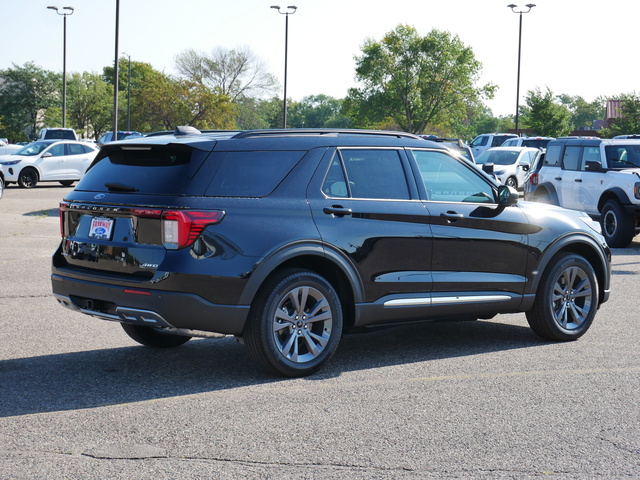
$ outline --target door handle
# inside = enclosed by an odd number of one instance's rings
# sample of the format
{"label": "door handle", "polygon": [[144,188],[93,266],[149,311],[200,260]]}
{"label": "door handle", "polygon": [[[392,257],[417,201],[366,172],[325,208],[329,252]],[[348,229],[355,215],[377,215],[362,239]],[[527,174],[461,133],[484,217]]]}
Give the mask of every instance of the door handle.
{"label": "door handle", "polygon": [[448,212],[441,212],[440,217],[445,219],[449,221],[453,221],[454,222],[463,218],[464,218],[464,214],[459,214],[455,212],[450,211]]}
{"label": "door handle", "polygon": [[574,179],[575,182],[581,183],[582,181],[582,179]]}
{"label": "door handle", "polygon": [[326,214],[336,215],[334,216],[342,217],[346,215],[352,215],[352,209],[348,208],[345,208],[338,205],[333,205],[335,206],[328,207],[324,207],[322,211]]}
{"label": "door handle", "polygon": [[561,181],[562,179],[562,177],[555,177],[554,179],[558,181]]}

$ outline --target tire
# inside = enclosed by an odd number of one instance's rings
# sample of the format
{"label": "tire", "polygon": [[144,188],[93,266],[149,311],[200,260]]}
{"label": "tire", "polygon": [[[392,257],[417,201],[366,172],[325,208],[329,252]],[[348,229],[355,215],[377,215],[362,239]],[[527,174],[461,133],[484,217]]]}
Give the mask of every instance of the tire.
{"label": "tire", "polygon": [[125,332],[135,341],[146,346],[158,348],[170,348],[177,347],[189,341],[193,337],[163,333],[161,329],[140,325],[124,323],[120,323]]}
{"label": "tire", "polygon": [[0,198],[1,200],[4,191],[5,185],[5,183],[2,177],[0,175]]}
{"label": "tire", "polygon": [[37,183],[39,179],[38,174],[36,170],[30,167],[26,167],[19,173],[18,178],[18,183],[21,188],[33,188]]}
{"label": "tire", "polygon": [[70,180],[66,180],[68,181],[61,181],[59,182],[62,186],[67,187],[71,186],[76,181]]}
{"label": "tire", "polygon": [[340,301],[333,286],[321,276],[313,272],[299,269],[284,269],[268,279],[259,292],[252,307],[247,324],[243,333],[244,341],[252,358],[265,369],[273,373],[289,377],[300,377],[312,374],[321,368],[331,357],[337,348],[342,332],[343,317]]}
{"label": "tire", "polygon": [[621,205],[618,201],[612,199],[607,201],[604,205],[601,212],[601,224],[603,235],[608,245],[613,248],[623,248],[628,246],[631,242],[635,233],[635,220],[633,216],[626,213]]}
{"label": "tire", "polygon": [[519,188],[518,187],[518,183],[516,178],[514,177],[508,177],[505,183],[505,185],[509,186],[515,189]]}
{"label": "tire", "polygon": [[527,321],[534,332],[543,338],[554,341],[569,341],[578,339],[588,330],[597,312],[599,301],[599,292],[597,279],[593,267],[585,258],[579,255],[568,253],[561,253],[552,259],[543,274],[532,309],[526,313]]}

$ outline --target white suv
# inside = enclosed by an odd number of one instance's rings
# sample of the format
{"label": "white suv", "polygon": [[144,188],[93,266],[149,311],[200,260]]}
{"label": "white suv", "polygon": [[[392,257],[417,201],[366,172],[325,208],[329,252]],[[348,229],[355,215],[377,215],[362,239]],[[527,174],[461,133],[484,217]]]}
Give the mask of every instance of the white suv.
{"label": "white suv", "polygon": [[547,145],[551,141],[556,139],[552,137],[518,137],[516,138],[511,138],[505,141],[501,146],[508,147],[506,146],[517,147],[529,147],[536,148],[542,150],[546,149]]}
{"label": "white suv", "polygon": [[640,230],[640,140],[628,139],[598,139],[568,138],[551,141],[548,145],[543,165],[538,174],[538,184],[533,193],[532,200],[555,204],[567,208],[584,211],[594,218],[600,221],[605,238],[610,247],[626,247]]}

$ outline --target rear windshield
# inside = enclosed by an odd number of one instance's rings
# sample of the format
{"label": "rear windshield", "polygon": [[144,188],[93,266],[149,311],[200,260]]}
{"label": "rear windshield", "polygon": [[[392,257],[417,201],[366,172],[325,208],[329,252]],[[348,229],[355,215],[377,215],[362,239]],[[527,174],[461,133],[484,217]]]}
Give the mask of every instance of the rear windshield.
{"label": "rear windshield", "polygon": [[43,139],[60,139],[75,140],[76,137],[73,131],[67,130],[49,130],[46,131]]}
{"label": "rear windshield", "polygon": [[548,139],[545,140],[541,139],[526,139],[522,141],[522,146],[536,148],[541,149],[546,148],[548,144],[551,141]]}
{"label": "rear windshield", "polygon": [[76,190],[82,190],[102,192],[119,191],[130,193],[177,195],[181,194],[202,164],[208,153],[185,146],[179,145],[167,145],[169,146],[104,147],[86,174],[76,186]]}

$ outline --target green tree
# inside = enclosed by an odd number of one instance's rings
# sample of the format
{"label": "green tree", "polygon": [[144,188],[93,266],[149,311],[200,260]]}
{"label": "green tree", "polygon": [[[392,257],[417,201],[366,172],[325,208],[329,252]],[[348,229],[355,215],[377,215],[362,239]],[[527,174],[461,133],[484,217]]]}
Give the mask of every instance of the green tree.
{"label": "green tree", "polygon": [[421,37],[413,27],[400,24],[395,30],[386,34],[381,41],[367,39],[362,49],[363,54],[356,58],[356,78],[363,87],[350,90],[346,107],[357,126],[366,126],[395,123],[397,128],[414,133],[424,132],[430,125],[445,124],[463,120],[466,116],[467,105],[479,102],[484,98],[491,98],[495,89],[493,85],[476,86],[481,68],[470,47],[466,47],[456,35],[434,29],[426,37]]}
{"label": "green tree", "polygon": [[571,113],[567,107],[556,102],[555,97],[551,90],[547,87],[544,93],[538,88],[528,91],[525,99],[526,105],[520,106],[520,116],[523,127],[531,130],[534,135],[557,137],[567,135],[571,130]]}
{"label": "green tree", "polygon": [[67,110],[69,125],[82,137],[98,139],[105,131],[109,130],[112,124],[112,111],[113,93],[112,88],[104,81],[102,76],[96,73],[86,73],[72,73],[67,82]]}
{"label": "green tree", "polygon": [[234,129],[237,112],[235,107],[226,96],[212,92],[204,86],[186,80],[174,79],[160,72],[157,72],[147,78],[142,90],[136,98],[137,102],[136,106],[140,114],[145,117],[151,130],[173,129],[180,125],[190,125],[200,129]]}
{"label": "green tree", "polygon": [[610,124],[608,128],[602,130],[602,136],[607,137],[612,137],[617,135],[630,134],[640,134],[640,96],[634,92],[633,93],[621,94],[618,98],[621,102],[620,110],[621,118],[617,118]]}
{"label": "green tree", "polygon": [[557,97],[562,105],[566,106],[571,111],[571,123],[575,129],[579,129],[588,130],[593,128],[594,121],[604,119],[606,107],[606,99],[601,96],[597,97],[593,102],[587,102],[582,96],[571,96],[566,94],[562,94]]}
{"label": "green tree", "polygon": [[[61,104],[61,97],[60,93],[62,85],[60,74],[45,70],[30,62],[21,67],[14,64],[10,69],[0,70],[0,108],[6,136],[16,139],[23,139],[29,137],[35,137],[42,122],[47,109],[55,105]],[[55,123],[56,127],[62,124],[61,117]]]}
{"label": "green tree", "polygon": [[289,118],[288,122],[292,127],[309,128],[348,128],[351,119],[341,114],[342,105],[342,101],[333,97],[324,94],[305,96],[300,102],[295,102],[290,105],[288,113]]}

